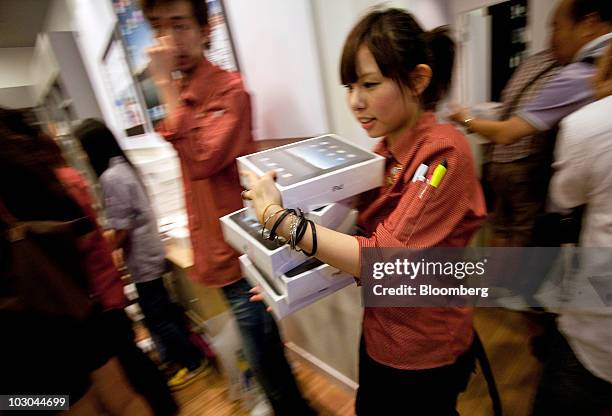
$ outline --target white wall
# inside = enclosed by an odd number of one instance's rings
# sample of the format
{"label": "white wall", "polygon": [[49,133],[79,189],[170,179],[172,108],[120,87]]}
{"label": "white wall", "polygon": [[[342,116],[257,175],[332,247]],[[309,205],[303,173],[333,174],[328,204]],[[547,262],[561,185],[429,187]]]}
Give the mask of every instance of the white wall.
{"label": "white wall", "polygon": [[17,109],[24,108],[29,108],[34,106],[34,101],[29,85],[20,86],[0,88],[0,106]]}
{"label": "white wall", "polygon": [[312,3],[314,22],[317,32],[317,38],[321,59],[320,71],[324,82],[327,107],[331,131],[347,138],[354,140],[362,146],[368,148],[372,146],[373,142],[354,119],[347,105],[345,91],[340,82],[339,65],[342,47],[346,37],[352,26],[367,7],[371,6],[373,2],[340,0],[333,1],[321,0],[316,0]]}
{"label": "white wall", "polygon": [[490,101],[491,56],[490,52],[491,34],[491,17],[483,13],[483,9],[478,9],[465,14],[465,20],[466,32],[463,39],[463,44],[465,47],[465,55],[458,54],[457,59],[465,59],[465,67],[472,69],[465,74],[466,95],[464,103],[469,106],[479,103]]}
{"label": "white wall", "polygon": [[73,17],[72,0],[51,0],[47,12],[43,29],[44,32],[57,31],[73,31]]}
{"label": "white wall", "polygon": [[[450,8],[452,16],[455,17],[460,14],[464,13],[483,7],[487,7],[495,4],[500,3],[507,0],[452,0],[450,3]],[[533,0],[529,1],[532,2]]]}
{"label": "white wall", "polygon": [[[18,108],[30,107],[36,104],[35,99],[36,91],[32,86],[36,80],[41,68],[33,68],[35,47],[23,47],[21,48],[0,48],[0,105]],[[66,0],[51,0],[43,26],[42,31],[56,31],[71,30],[72,14]]]}
{"label": "white wall", "polygon": [[51,85],[52,85],[59,73],[59,67],[54,54],[47,33],[38,33],[32,61],[29,70],[32,83],[31,89],[34,100],[37,104],[41,103],[48,92]]}
{"label": "white wall", "polygon": [[528,24],[530,28],[529,32],[531,37],[530,52],[535,53],[545,49],[549,46],[549,42],[550,22],[552,18],[552,14],[560,0],[531,0],[528,4],[528,10],[529,16],[534,16],[529,19]]}
{"label": "white wall", "polygon": [[450,0],[396,0],[389,3],[406,9],[414,14],[426,30],[430,30],[438,26],[447,25],[451,22],[451,15]]}
{"label": "white wall", "polygon": [[33,56],[34,48],[28,47],[22,47],[20,48],[0,48],[0,88],[15,87],[27,85],[30,85],[32,82],[29,71]]}
{"label": "white wall", "polygon": [[289,2],[282,0],[232,0],[225,3],[232,35],[237,52],[240,68],[248,90],[251,92],[254,111],[254,134],[257,139],[310,136],[315,136],[329,131],[318,53],[315,41],[315,33],[312,23],[311,9],[308,0],[293,0]]}
{"label": "white wall", "polygon": [[113,30],[116,20],[110,1],[82,0],[73,0],[72,8],[74,17],[73,26],[78,33],[78,43],[84,63],[106,122],[119,138],[124,137],[113,113],[112,98],[108,92],[102,71],[102,57]]}

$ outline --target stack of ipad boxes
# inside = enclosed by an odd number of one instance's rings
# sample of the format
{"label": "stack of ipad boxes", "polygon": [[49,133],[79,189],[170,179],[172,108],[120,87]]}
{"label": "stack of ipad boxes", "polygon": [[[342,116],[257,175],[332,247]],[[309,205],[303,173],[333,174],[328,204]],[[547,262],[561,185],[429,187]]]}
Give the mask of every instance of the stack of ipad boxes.
{"label": "stack of ipad boxes", "polygon": [[[363,149],[336,135],[325,135],[237,158],[238,167],[241,172],[250,171],[260,176],[273,169],[277,174],[276,182],[285,208],[300,208],[316,224],[348,234],[354,234],[357,212],[353,207],[356,195],[382,185],[385,163],[383,157]],[[291,249],[288,245],[262,238],[262,226],[255,217],[252,209],[248,207],[220,218],[225,240],[241,254],[240,261],[243,274],[250,284],[261,288],[266,302],[278,320],[354,282],[353,277],[331,266]],[[250,189],[245,177],[241,176],[245,188]]]}

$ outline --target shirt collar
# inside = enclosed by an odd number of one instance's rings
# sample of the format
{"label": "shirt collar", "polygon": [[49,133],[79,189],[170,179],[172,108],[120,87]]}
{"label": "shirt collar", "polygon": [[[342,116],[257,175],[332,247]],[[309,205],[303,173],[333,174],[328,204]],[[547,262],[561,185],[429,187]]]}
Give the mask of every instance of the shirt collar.
{"label": "shirt collar", "polygon": [[207,98],[212,85],[211,78],[215,68],[212,64],[205,59],[202,59],[188,79],[180,81],[181,89],[180,97],[183,102],[190,104],[196,104]]}
{"label": "shirt collar", "polygon": [[386,158],[392,158],[398,161],[401,165],[405,166],[411,159],[416,149],[416,142],[423,137],[425,132],[433,126],[436,122],[436,117],[434,113],[430,111],[428,111],[421,114],[414,127],[410,129],[401,137],[392,144],[388,144],[386,139],[381,140],[376,147],[375,151]]}
{"label": "shirt collar", "polygon": [[598,56],[602,51],[610,40],[612,40],[612,32],[601,36],[589,42],[581,48],[575,56],[573,62],[578,62],[589,56]]}

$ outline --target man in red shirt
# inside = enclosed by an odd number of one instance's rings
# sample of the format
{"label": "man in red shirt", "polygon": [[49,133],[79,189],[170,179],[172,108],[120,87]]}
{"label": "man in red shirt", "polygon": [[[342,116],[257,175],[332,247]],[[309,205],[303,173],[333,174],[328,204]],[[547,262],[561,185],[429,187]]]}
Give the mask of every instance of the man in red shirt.
{"label": "man in red shirt", "polygon": [[[159,43],[149,50],[151,61],[149,68],[167,112],[166,118],[157,126],[159,131],[177,150],[181,163],[190,230],[195,262],[193,279],[208,286],[221,288],[231,307],[238,323],[246,356],[277,415],[291,414],[296,415],[313,413],[300,394],[285,356],[276,324],[260,302],[249,302],[251,288],[242,277],[236,253],[223,239],[219,218],[243,207],[240,196],[241,190],[235,158],[253,152],[250,100],[239,75],[222,70],[211,63],[202,55],[210,33],[205,0],[143,0],[143,10],[150,22]],[[181,73],[181,80],[173,79],[172,73]]]}

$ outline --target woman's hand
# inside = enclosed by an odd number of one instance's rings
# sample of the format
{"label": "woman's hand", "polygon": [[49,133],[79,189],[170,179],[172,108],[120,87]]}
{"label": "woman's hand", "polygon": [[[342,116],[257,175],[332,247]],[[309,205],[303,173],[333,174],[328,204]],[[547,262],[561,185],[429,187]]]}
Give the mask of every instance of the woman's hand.
{"label": "woman's hand", "polygon": [[447,118],[452,121],[459,124],[464,125],[465,121],[470,118],[470,113],[468,109],[464,107],[462,107],[457,104],[451,104],[449,107],[449,113]]}
{"label": "woman's hand", "polygon": [[[264,297],[262,293],[261,295],[261,290],[262,290],[259,286],[255,286],[249,290],[249,293],[254,294],[249,299],[250,302],[257,302],[259,301],[264,302]],[[266,309],[269,313],[272,311],[271,307],[267,306]]]}
{"label": "woman's hand", "polygon": [[[278,206],[276,210],[282,208],[282,199],[280,193],[276,187],[275,182],[276,173],[273,171],[265,173],[262,177],[256,177],[258,176],[251,172],[244,172],[240,174],[245,177],[246,177],[251,188],[247,191],[243,191],[242,195],[243,199],[252,201],[256,214],[258,220],[262,223],[264,222],[263,214],[266,209],[272,206]],[[268,210],[267,214],[274,211]]]}

